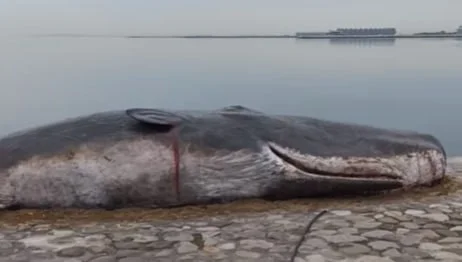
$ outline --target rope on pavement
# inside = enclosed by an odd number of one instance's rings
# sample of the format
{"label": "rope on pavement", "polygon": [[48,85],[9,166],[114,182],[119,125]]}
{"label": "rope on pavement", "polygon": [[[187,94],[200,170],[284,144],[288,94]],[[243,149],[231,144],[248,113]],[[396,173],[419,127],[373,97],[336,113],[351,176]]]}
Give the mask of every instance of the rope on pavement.
{"label": "rope on pavement", "polygon": [[296,257],[298,253],[298,251],[302,243],[304,242],[306,235],[310,230],[313,224],[323,215],[328,211],[326,210],[322,210],[310,221],[305,229],[305,230],[297,244],[291,257],[290,262],[294,262]]}

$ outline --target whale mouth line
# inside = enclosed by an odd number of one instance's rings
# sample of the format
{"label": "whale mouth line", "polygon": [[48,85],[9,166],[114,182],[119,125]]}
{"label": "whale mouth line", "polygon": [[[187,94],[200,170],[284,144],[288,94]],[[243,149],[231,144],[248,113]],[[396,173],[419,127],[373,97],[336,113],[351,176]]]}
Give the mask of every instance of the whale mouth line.
{"label": "whale mouth line", "polygon": [[316,175],[324,177],[336,178],[349,179],[356,180],[354,179],[369,180],[376,180],[401,181],[400,177],[392,174],[375,174],[371,172],[370,174],[366,173],[339,173],[322,170],[316,168],[310,167],[298,160],[291,157],[286,153],[285,153],[271,145],[268,145],[270,150],[273,154],[279,158],[284,162],[296,168],[303,173],[307,173],[311,175]]}

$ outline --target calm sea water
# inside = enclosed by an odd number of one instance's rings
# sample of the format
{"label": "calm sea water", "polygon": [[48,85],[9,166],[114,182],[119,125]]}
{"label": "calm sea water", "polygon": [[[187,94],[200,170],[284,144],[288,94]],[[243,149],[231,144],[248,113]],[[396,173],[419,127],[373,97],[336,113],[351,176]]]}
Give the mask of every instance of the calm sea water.
{"label": "calm sea water", "polygon": [[0,58],[0,135],[21,129],[65,118],[98,111],[134,107],[157,107],[179,109],[215,109],[229,105],[238,104],[271,113],[295,114],[392,128],[409,129],[431,133],[440,139],[450,155],[462,155],[462,41],[452,40],[397,40],[393,42],[374,42],[279,39],[134,39],[112,38],[50,38],[24,37],[1,39]]}

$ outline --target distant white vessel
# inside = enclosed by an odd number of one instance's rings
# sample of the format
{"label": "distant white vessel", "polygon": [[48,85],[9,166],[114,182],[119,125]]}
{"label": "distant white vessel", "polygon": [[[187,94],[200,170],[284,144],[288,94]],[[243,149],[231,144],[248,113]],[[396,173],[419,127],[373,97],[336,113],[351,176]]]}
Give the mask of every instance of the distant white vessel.
{"label": "distant white vessel", "polygon": [[395,35],[397,31],[395,28],[337,28],[336,30],[332,30],[328,32],[299,32],[294,35],[298,38],[307,38],[328,37],[330,38],[339,37],[390,37]]}
{"label": "distant white vessel", "polygon": [[334,31],[330,31],[329,34],[336,35],[349,35],[347,36],[356,35],[362,36],[365,35],[371,35],[371,36],[375,35],[379,35],[392,36],[396,34],[396,29],[394,28],[339,28]]}

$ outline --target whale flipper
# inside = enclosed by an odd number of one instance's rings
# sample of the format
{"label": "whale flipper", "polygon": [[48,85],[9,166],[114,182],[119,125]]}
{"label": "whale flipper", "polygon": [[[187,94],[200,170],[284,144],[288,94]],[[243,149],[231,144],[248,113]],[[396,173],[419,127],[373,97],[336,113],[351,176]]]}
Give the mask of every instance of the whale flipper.
{"label": "whale flipper", "polygon": [[142,123],[156,126],[160,128],[172,128],[180,124],[184,119],[183,117],[176,113],[158,109],[140,108],[132,108],[126,110],[126,114],[132,118]]}
{"label": "whale flipper", "polygon": [[225,107],[218,110],[221,114],[260,114],[258,115],[264,114],[261,112],[256,110],[240,105],[232,105]]}

